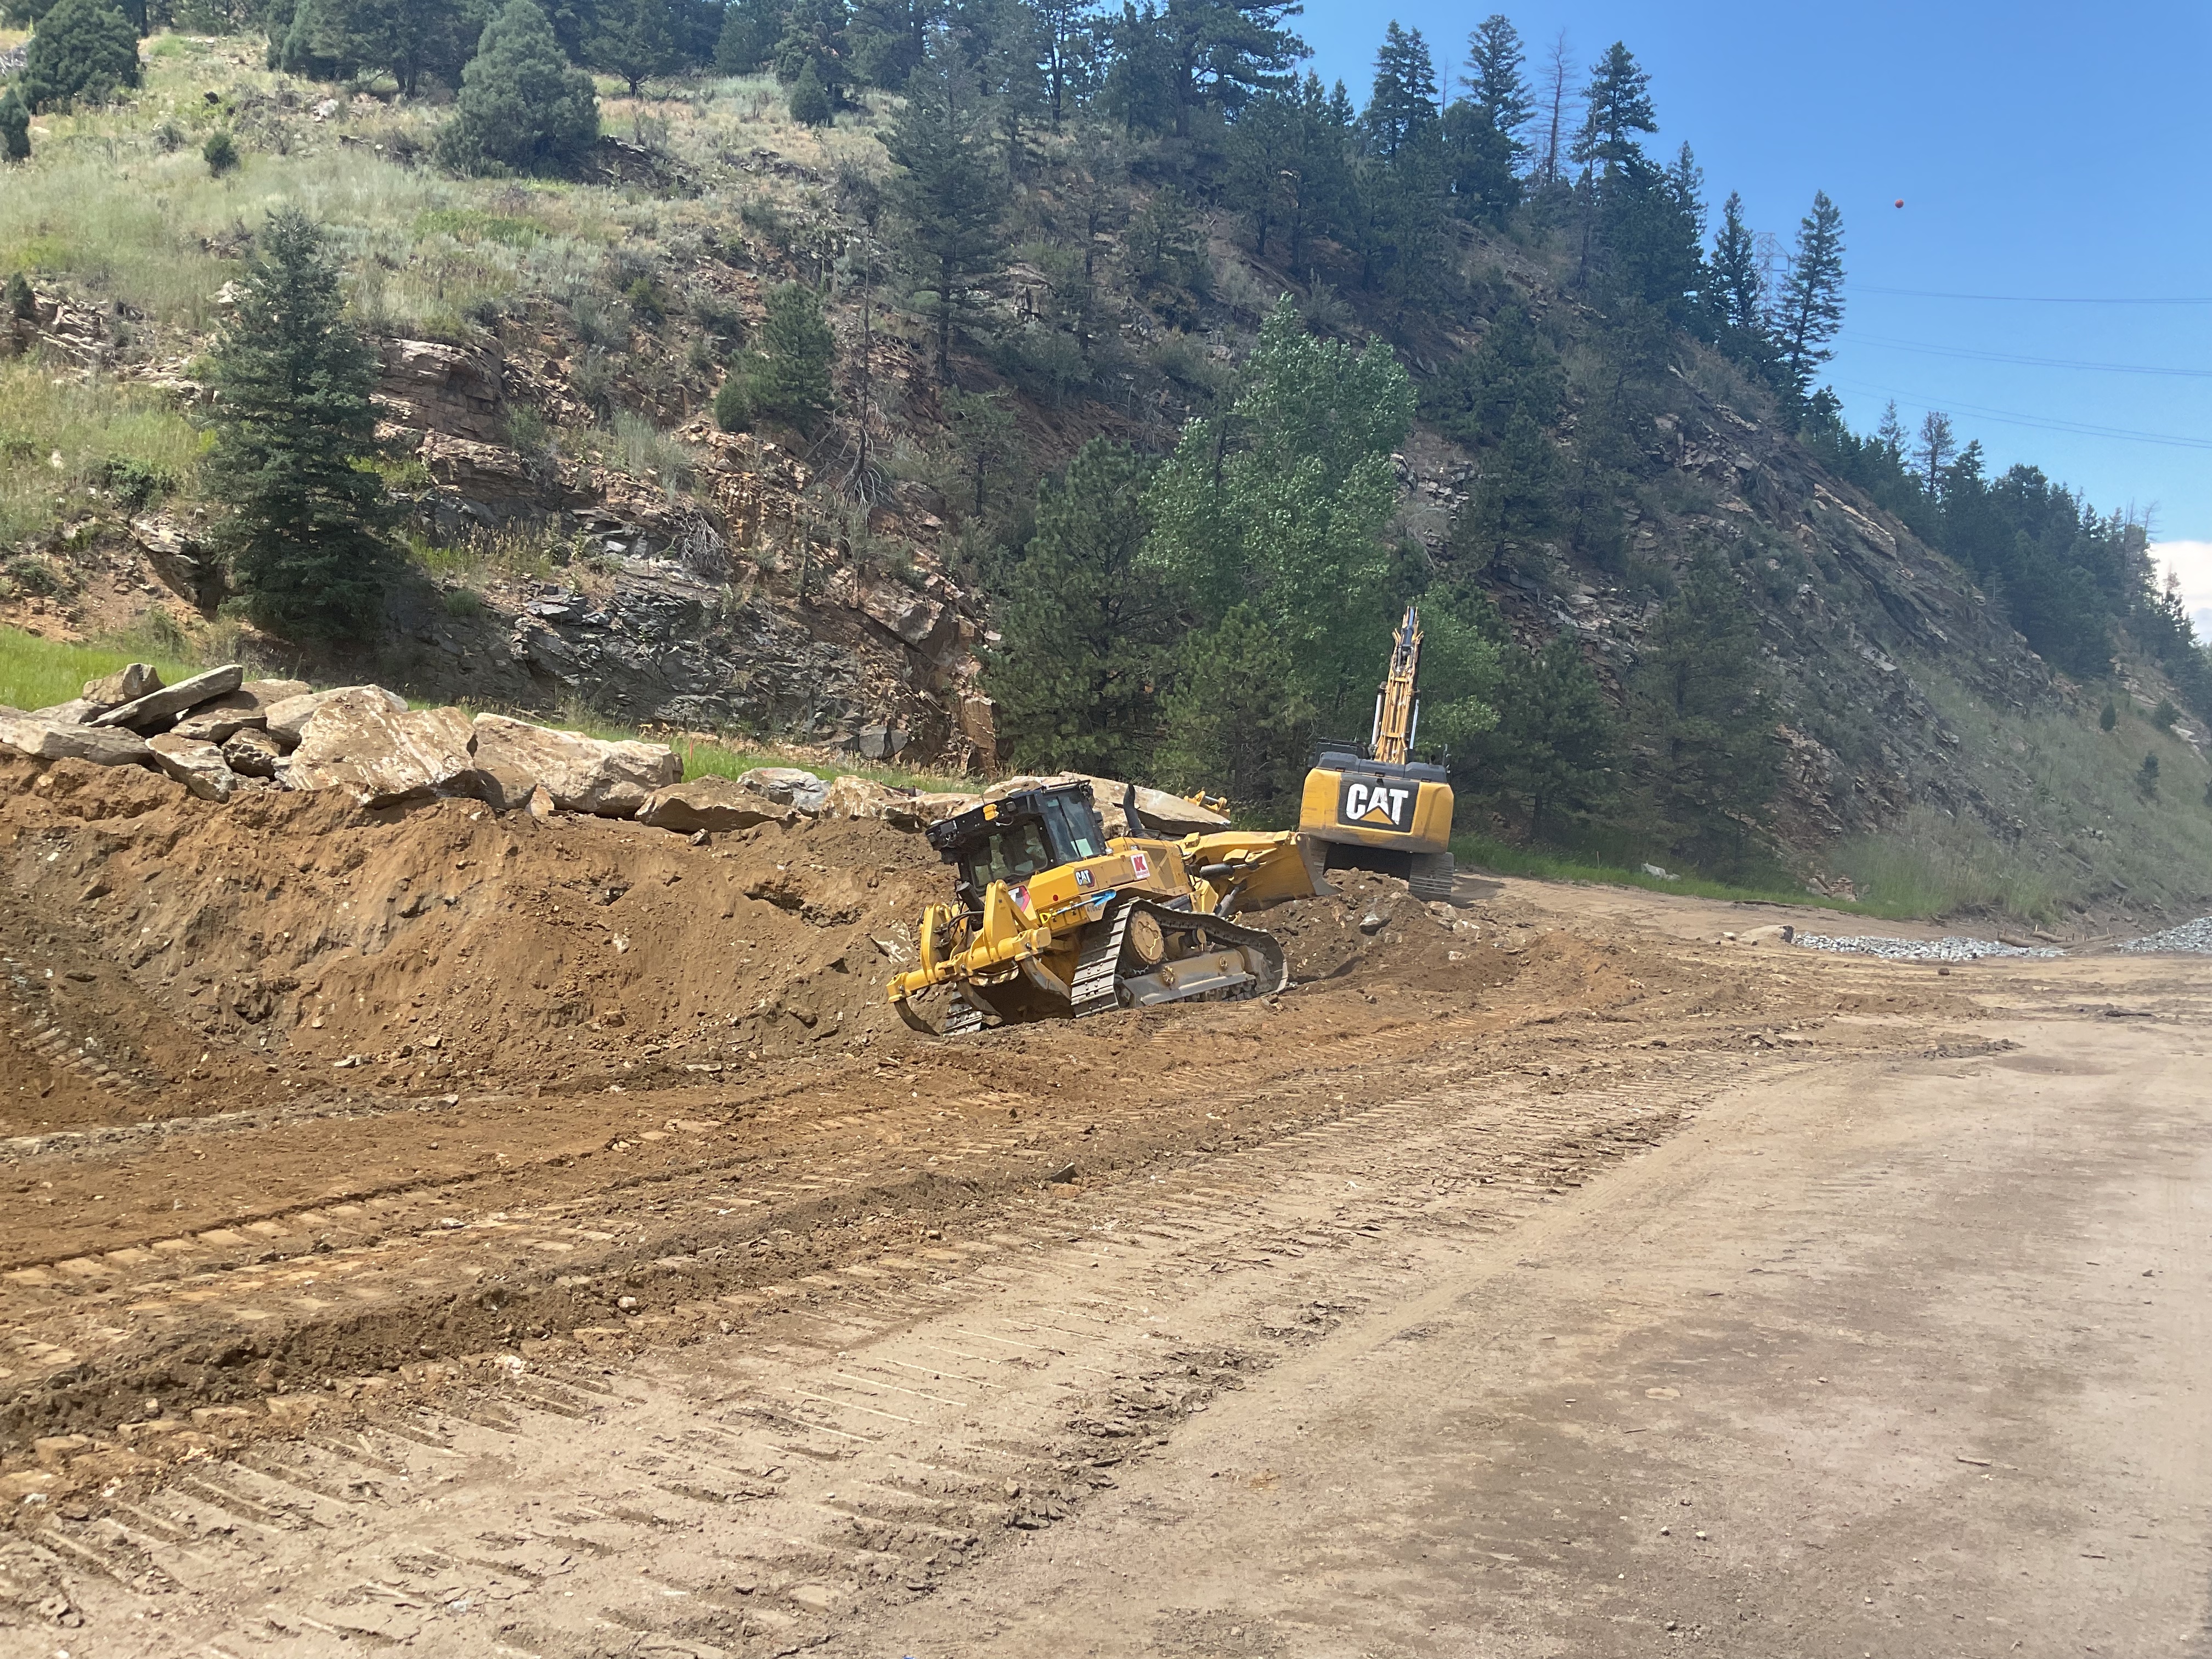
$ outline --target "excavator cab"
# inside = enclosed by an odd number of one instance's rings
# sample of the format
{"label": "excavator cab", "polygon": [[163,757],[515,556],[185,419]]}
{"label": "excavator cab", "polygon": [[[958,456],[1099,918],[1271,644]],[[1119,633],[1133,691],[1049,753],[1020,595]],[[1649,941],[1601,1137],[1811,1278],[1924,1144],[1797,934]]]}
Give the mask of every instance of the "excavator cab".
{"label": "excavator cab", "polygon": [[1410,604],[1395,636],[1389,670],[1378,692],[1369,744],[1357,749],[1348,744],[1325,744],[1305,780],[1298,835],[1322,845],[1324,867],[1364,869],[1405,878],[1417,898],[1449,899],[1455,870],[1449,843],[1455,799],[1445,766],[1413,758],[1420,714],[1416,684],[1422,634],[1417,609]]}

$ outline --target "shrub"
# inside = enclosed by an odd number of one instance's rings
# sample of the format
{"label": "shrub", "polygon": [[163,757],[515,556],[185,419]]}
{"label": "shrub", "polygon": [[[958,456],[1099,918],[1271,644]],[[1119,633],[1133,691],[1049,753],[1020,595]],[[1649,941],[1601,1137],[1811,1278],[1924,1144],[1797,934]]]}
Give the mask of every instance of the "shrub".
{"label": "shrub", "polygon": [[830,373],[835,339],[823,317],[818,298],[806,285],[782,283],[770,292],[762,336],[763,351],[754,362],[750,389],[753,404],[763,413],[782,420],[811,435],[833,404]]}
{"label": "shrub", "polygon": [[2147,753],[2136,775],[2136,786],[2139,792],[2147,798],[2154,797],[2158,793],[2161,765],[2155,752]]}
{"label": "shrub", "polygon": [[468,619],[478,616],[485,607],[483,595],[472,588],[463,586],[449,590],[443,597],[443,607],[448,615],[457,619]]}
{"label": "shrub", "polygon": [[714,415],[718,425],[725,431],[736,432],[750,429],[752,421],[752,404],[744,374],[732,371],[723,382],[714,398]]}
{"label": "shrub", "polygon": [[509,0],[484,29],[477,53],[463,71],[457,115],[441,141],[447,160],[459,167],[528,173],[572,168],[598,139],[599,128],[596,94],[589,75],[570,64],[544,13],[532,0]]}
{"label": "shrub", "polygon": [[827,89],[814,63],[810,58],[792,86],[787,108],[792,119],[806,126],[819,127],[830,125],[833,118],[833,111]]}
{"label": "shrub", "polygon": [[29,111],[12,85],[0,90],[0,158],[10,162],[27,161],[31,154],[29,137]]}
{"label": "shrub", "polygon": [[2116,704],[2109,698],[2104,704],[2100,714],[2099,722],[2101,730],[2109,732],[2114,730],[2118,723],[2118,716]]}
{"label": "shrub", "polygon": [[155,499],[173,490],[176,482],[164,470],[129,457],[112,457],[104,463],[100,472],[100,481],[121,505],[134,512],[142,510]]}
{"label": "shrub", "polygon": [[112,0],[58,0],[40,21],[28,46],[21,78],[21,92],[33,110],[52,109],[76,99],[102,99],[119,88],[136,88],[141,83],[137,29]]}
{"label": "shrub", "polygon": [[2160,730],[2171,731],[2179,717],[2180,711],[2170,699],[2162,698],[2157,705],[2152,717],[2153,724]]}
{"label": "shrub", "polygon": [[211,175],[219,177],[238,167],[240,157],[233,137],[227,129],[218,129],[205,141],[202,153]]}
{"label": "shrub", "polygon": [[26,277],[20,270],[10,275],[6,285],[5,298],[9,311],[18,320],[35,322],[38,315],[35,296]]}

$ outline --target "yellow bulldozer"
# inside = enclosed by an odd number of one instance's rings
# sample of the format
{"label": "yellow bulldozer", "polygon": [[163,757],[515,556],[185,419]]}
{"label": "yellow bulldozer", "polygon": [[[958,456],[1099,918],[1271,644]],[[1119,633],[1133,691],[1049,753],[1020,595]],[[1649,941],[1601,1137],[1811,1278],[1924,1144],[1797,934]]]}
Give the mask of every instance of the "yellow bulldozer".
{"label": "yellow bulldozer", "polygon": [[1235,914],[1326,890],[1310,846],[1294,832],[1214,831],[1172,839],[1145,835],[1132,788],[1125,807],[1132,834],[1109,838],[1102,826],[1091,783],[1079,779],[1015,792],[929,826],[927,841],[956,871],[954,903],[927,906],[919,927],[919,965],[891,981],[890,996],[907,1024],[929,1034],[955,1035],[997,1023],[1083,1017],[1101,1012],[1195,1000],[1232,1000],[1279,992],[1287,982],[1287,959],[1272,934],[1231,920]]}
{"label": "yellow bulldozer", "polygon": [[906,1024],[924,1033],[953,1035],[1009,1024],[1199,1000],[1231,1000],[1274,993],[1287,984],[1287,959],[1273,936],[1231,918],[1284,900],[1329,892],[1326,870],[1353,866],[1403,877],[1422,899],[1450,897],[1452,793],[1444,768],[1413,759],[1419,714],[1415,687],[1421,639],[1418,612],[1410,605],[1398,630],[1365,750],[1328,744],[1304,786],[1300,829],[1282,833],[1224,830],[1172,838],[1146,834],[1133,786],[1123,805],[1131,834],[1107,836],[1090,781],[1078,779],[1013,791],[930,826],[927,841],[956,871],[954,902],[927,906],[919,927],[919,964],[891,980],[890,996]]}
{"label": "yellow bulldozer", "polygon": [[1369,743],[1357,752],[1348,745],[1324,745],[1304,786],[1298,836],[1323,849],[1320,860],[1324,869],[1356,868],[1404,878],[1416,898],[1449,901],[1455,870],[1449,844],[1455,801],[1446,767],[1413,758],[1419,720],[1417,680],[1422,635],[1418,610],[1410,604],[1394,637],[1390,667],[1378,692]]}

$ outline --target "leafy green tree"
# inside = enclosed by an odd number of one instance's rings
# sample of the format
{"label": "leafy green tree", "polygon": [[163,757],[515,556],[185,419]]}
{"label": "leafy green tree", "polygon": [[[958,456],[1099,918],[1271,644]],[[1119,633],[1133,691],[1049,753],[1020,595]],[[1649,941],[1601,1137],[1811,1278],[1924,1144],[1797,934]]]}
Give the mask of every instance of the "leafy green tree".
{"label": "leafy green tree", "polygon": [[58,0],[40,21],[27,46],[19,90],[33,111],[52,110],[79,99],[99,100],[123,88],[137,88],[141,80],[137,30],[112,0]]}
{"label": "leafy green tree", "polygon": [[1761,699],[1758,626],[1732,575],[1715,555],[1698,555],[1647,636],[1634,681],[1640,735],[1650,750],[1656,821],[1672,836],[1674,850],[1723,867],[1741,866],[1748,847],[1747,819],[1770,801],[1778,775],[1771,717]]}
{"label": "leafy green tree", "polygon": [[672,71],[683,62],[667,0],[599,0],[596,28],[587,46],[591,66],[624,80],[631,96],[635,97],[646,79]]}
{"label": "leafy green tree", "polygon": [[30,113],[13,84],[0,89],[0,158],[12,163],[28,160],[32,152],[29,134]]}
{"label": "leafy green tree", "polygon": [[1586,813],[1601,806],[1610,797],[1617,738],[1613,713],[1571,633],[1561,632],[1534,653],[1514,648],[1491,749],[1498,782],[1525,801],[1531,833],[1539,834],[1561,813]]}
{"label": "leafy green tree", "polygon": [[1635,135],[1657,131],[1656,112],[1650,94],[1650,77],[1621,42],[1616,41],[1591,71],[1591,81],[1584,90],[1585,119],[1571,152],[1571,160],[1595,166],[1607,175],[1643,154]]}
{"label": "leafy green tree", "polygon": [[571,168],[599,139],[599,109],[591,76],[568,62],[536,0],[507,0],[485,29],[477,54],[463,71],[456,117],[441,140],[447,158],[459,166],[532,173]]}
{"label": "leafy green tree", "polygon": [[[1448,750],[1458,768],[1484,753],[1498,723],[1504,658],[1499,644],[1508,633],[1494,604],[1478,589],[1438,586],[1419,595],[1424,639],[1420,667],[1420,748],[1429,753],[1432,745]],[[1377,642],[1373,660],[1378,675],[1387,659],[1387,638],[1396,618],[1389,610],[1376,616],[1373,635]]]}
{"label": "leafy green tree", "polygon": [[1508,166],[1513,166],[1528,155],[1529,147],[1520,136],[1535,113],[1535,106],[1524,73],[1525,52],[1516,29],[1506,16],[1496,13],[1486,18],[1469,35],[1467,73],[1464,79],[1473,106],[1488,113],[1490,125],[1504,138],[1509,149]]}
{"label": "leafy green tree", "polygon": [[1163,718],[1158,696],[1177,620],[1164,590],[1141,558],[1151,521],[1144,501],[1154,465],[1125,445],[1096,438],[1080,448],[1060,479],[1045,479],[1038,489],[1036,531],[1005,589],[1007,599],[994,617],[1001,641],[985,655],[984,686],[999,706],[998,725],[1008,758],[1019,768],[1074,769],[1127,778],[1148,772]]}
{"label": "leafy green tree", "polygon": [[792,85],[788,99],[788,112],[793,120],[811,128],[829,125],[834,118],[834,109],[815,61],[810,58],[804,63],[798,77]]}
{"label": "leafy green tree", "polygon": [[1173,690],[1166,698],[1166,732],[1158,756],[1158,770],[1170,786],[1184,789],[1225,793],[1239,812],[1266,823],[1284,823],[1295,816],[1316,712],[1304,696],[1291,648],[1255,606],[1242,604],[1231,609],[1213,628],[1189,637],[1177,658]]}
{"label": "leafy green tree", "polygon": [[1790,387],[1802,396],[1809,392],[1814,370],[1831,356],[1830,343],[1840,328],[1843,315],[1844,248],[1840,213],[1824,191],[1816,192],[1811,210],[1802,222],[1775,320],[1783,367]]}
{"label": "leafy green tree", "polygon": [[235,309],[210,356],[216,443],[204,465],[210,492],[231,509],[215,535],[257,620],[294,637],[356,641],[374,629],[384,594],[401,562],[387,534],[396,517],[371,463],[374,457],[376,355],[343,317],[339,273],[319,227],[295,208],[273,211],[256,240]]}
{"label": "leafy green tree", "polygon": [[1304,699],[1326,718],[1336,718],[1362,690],[1369,654],[1354,620],[1382,611],[1391,603],[1392,554],[1382,537],[1395,509],[1396,480],[1389,456],[1410,428],[1413,397],[1406,374],[1389,353],[1313,338],[1287,300],[1269,314],[1243,374],[1241,391],[1225,416],[1189,422],[1149,497],[1156,524],[1147,554],[1205,627],[1218,625],[1239,605],[1278,637],[1295,665],[1291,676]]}
{"label": "leafy green tree", "polygon": [[749,374],[750,404],[756,411],[783,421],[810,434],[817,429],[835,403],[830,374],[836,345],[816,292],[802,283],[786,283],[771,290],[761,335],[761,349]]}
{"label": "leafy green tree", "polygon": [[884,143],[896,167],[889,194],[907,230],[902,244],[910,276],[924,293],[936,324],[938,373],[941,380],[951,380],[950,345],[956,324],[978,314],[975,289],[1003,272],[1006,251],[1000,228],[1006,198],[1003,179],[992,163],[993,134],[990,114],[975,74],[942,31],[933,33],[926,58],[909,79],[907,99]]}
{"label": "leafy green tree", "polygon": [[784,28],[782,0],[734,0],[726,10],[714,52],[714,67],[723,75],[738,76],[757,73],[773,54]]}

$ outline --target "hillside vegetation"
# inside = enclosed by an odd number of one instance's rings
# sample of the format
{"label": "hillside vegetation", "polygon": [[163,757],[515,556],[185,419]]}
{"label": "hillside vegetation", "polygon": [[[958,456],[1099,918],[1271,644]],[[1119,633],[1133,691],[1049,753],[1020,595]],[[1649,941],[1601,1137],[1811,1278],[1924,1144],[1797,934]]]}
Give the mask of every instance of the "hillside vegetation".
{"label": "hillside vegetation", "polygon": [[[1652,155],[1653,89],[1626,45],[1583,62],[1529,65],[1502,16],[1444,54],[1391,22],[1363,96],[1307,76],[1288,7],[1247,0],[1096,10],[1054,0],[577,0],[485,9],[387,0],[200,0],[125,15],[106,0],[41,3],[16,83],[29,155],[0,168],[0,620],[59,638],[379,675],[428,695],[963,769],[1072,766],[1228,792],[1248,817],[1281,822],[1317,738],[1362,736],[1391,626],[1411,599],[1425,625],[1424,741],[1449,752],[1464,829],[1591,863],[1667,866],[1914,911],[2064,920],[2188,909],[2212,893],[2212,803],[2202,744],[2212,672],[2173,599],[2152,589],[2144,531],[2024,467],[1998,476],[1943,422],[1854,434],[1819,378],[1840,313],[1848,228],[1816,185],[1784,267],[1763,264],[1737,200],[1709,187],[1691,149]],[[284,449],[239,448],[252,355],[318,269],[343,310],[290,326],[337,432],[347,397],[376,400],[367,492]],[[359,603],[291,572],[337,513],[382,557],[348,558]],[[138,34],[133,78],[91,49],[115,28]]]}

